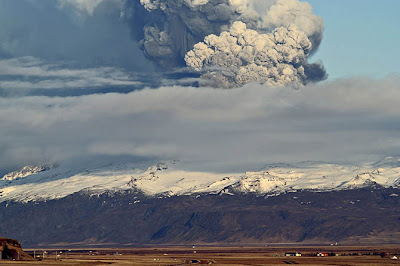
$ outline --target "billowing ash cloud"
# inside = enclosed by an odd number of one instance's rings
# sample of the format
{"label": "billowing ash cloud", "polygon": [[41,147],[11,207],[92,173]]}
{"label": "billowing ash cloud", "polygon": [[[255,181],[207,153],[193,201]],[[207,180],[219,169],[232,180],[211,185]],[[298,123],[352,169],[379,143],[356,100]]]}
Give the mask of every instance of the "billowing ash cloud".
{"label": "billowing ash cloud", "polygon": [[139,0],[126,0],[122,14],[131,26],[132,33],[147,57],[165,68],[188,66],[195,72],[199,73],[214,86],[231,87],[240,86],[249,82],[258,81],[270,86],[293,84],[298,85],[322,80],[326,78],[325,70],[321,64],[310,64],[306,61],[313,51],[317,50],[322,38],[323,28],[322,19],[312,13],[312,8],[308,3],[294,0]]}
{"label": "billowing ash cloud", "polygon": [[297,0],[277,0],[275,4],[271,6],[261,18],[261,28],[266,29],[273,30],[278,27],[296,25],[299,30],[304,32],[313,44],[313,50],[316,50],[319,46],[321,42],[324,28],[322,18],[313,14],[313,10],[311,5],[306,2],[301,2]]}
{"label": "billowing ash cloud", "polygon": [[245,24],[241,22],[235,22],[232,26],[229,32],[223,32],[220,36],[212,35],[207,36],[204,43],[196,44],[193,50],[186,55],[185,59],[189,67],[197,71],[200,71],[205,68],[212,68],[204,76],[215,81],[218,86],[223,87],[231,87],[237,85],[243,85],[250,82],[259,81],[270,86],[281,86],[287,84],[302,84],[306,82],[307,78],[304,66],[312,48],[312,44],[304,33],[298,30],[295,26],[285,27],[281,27],[268,34],[260,34],[256,31],[247,29]]}

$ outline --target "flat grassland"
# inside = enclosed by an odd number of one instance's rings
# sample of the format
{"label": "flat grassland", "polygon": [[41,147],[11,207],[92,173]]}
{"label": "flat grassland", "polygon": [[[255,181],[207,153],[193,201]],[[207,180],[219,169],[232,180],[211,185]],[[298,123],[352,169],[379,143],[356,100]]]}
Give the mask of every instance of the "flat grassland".
{"label": "flat grassland", "polygon": [[[0,265],[88,265],[92,266],[99,265],[138,265],[142,266],[149,265],[259,265],[282,265],[293,264],[318,265],[400,265],[400,260],[391,259],[395,256],[400,257],[395,254],[400,254],[400,246],[395,245],[379,246],[310,246],[279,245],[275,246],[231,247],[209,246],[153,247],[139,248],[123,248],[66,249],[62,250],[48,249],[25,250],[30,254],[35,254],[40,261],[0,261]],[[302,257],[285,257],[286,252],[294,252],[301,253]],[[317,257],[315,254],[320,253],[329,253],[330,256],[324,257]]]}

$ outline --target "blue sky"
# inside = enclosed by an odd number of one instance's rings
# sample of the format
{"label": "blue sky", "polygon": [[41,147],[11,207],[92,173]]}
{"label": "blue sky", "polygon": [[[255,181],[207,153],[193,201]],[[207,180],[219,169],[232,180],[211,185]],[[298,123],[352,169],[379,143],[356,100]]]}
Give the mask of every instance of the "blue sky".
{"label": "blue sky", "polygon": [[325,27],[324,38],[321,46],[319,50],[314,56],[313,60],[322,59],[331,79],[364,75],[371,77],[378,78],[386,76],[399,71],[398,62],[400,58],[400,54],[399,50],[400,46],[400,18],[399,14],[400,6],[400,1],[396,0],[384,0],[380,1],[372,0],[335,0],[331,1],[321,0],[309,0],[308,2],[314,7],[314,11],[324,19]]}

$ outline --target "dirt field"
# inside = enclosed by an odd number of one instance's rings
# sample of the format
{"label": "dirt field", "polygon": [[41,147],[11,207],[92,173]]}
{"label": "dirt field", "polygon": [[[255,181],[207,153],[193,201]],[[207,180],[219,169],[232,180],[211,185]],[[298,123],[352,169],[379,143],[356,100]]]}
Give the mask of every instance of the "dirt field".
{"label": "dirt field", "polygon": [[[88,265],[92,266],[97,265],[149,265],[282,265],[293,264],[318,265],[400,265],[400,260],[396,260],[390,259],[396,254],[400,254],[400,246],[375,246],[371,247],[331,246],[291,246],[245,247],[199,247],[172,247],[108,249],[66,250],[35,250],[35,254],[41,261],[26,262],[18,261],[0,261],[0,265]],[[297,252],[303,255],[300,257],[286,257],[285,252]],[[315,256],[318,252],[325,253],[330,253],[328,257],[319,257]],[[30,254],[34,254],[34,250],[26,250]],[[380,254],[384,252],[386,257],[382,258]],[[42,258],[45,251],[45,259]]]}

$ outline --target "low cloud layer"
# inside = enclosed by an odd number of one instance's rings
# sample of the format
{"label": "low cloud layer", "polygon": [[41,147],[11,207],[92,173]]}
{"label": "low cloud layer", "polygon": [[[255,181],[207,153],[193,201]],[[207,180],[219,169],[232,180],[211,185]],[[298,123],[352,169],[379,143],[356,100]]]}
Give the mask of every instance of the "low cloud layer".
{"label": "low cloud layer", "polygon": [[190,167],[197,170],[232,171],[254,170],[262,167],[265,162],[282,162],[308,160],[349,161],[364,159],[371,155],[384,156],[397,153],[400,146],[398,137],[400,88],[398,76],[379,81],[364,79],[329,82],[321,85],[308,85],[302,90],[265,88],[261,85],[251,84],[235,90],[217,90],[209,88],[177,87],[162,87],[158,89],[146,89],[125,95],[117,94],[95,95],[65,98],[29,97],[0,99],[0,120],[2,124],[0,131],[0,169],[8,169],[25,164],[32,164],[44,161],[58,161],[95,156],[132,156],[159,159],[180,159],[189,163]]}
{"label": "low cloud layer", "polygon": [[20,57],[8,59],[0,59],[0,97],[15,97],[27,95],[52,95],[73,93],[75,91],[74,96],[84,92],[89,93],[95,93],[99,91],[107,92],[118,91],[118,88],[124,88],[131,91],[144,86],[143,82],[138,80],[145,80],[138,74],[130,74],[122,69],[111,67],[83,68],[69,68],[68,65],[46,63],[34,57]]}

